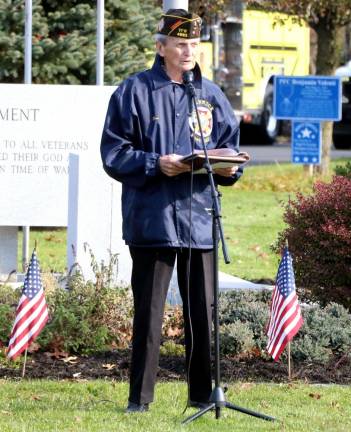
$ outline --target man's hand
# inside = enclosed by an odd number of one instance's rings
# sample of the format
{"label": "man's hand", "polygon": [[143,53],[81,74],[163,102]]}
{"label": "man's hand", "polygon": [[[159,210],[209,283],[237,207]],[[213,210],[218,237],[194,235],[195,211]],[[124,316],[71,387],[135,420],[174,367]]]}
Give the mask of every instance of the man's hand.
{"label": "man's hand", "polygon": [[159,161],[159,165],[162,172],[166,175],[172,177],[191,170],[190,166],[179,161],[183,158],[183,156],[175,154],[170,154],[168,155],[160,156]]}
{"label": "man's hand", "polygon": [[214,169],[214,173],[224,177],[230,177],[234,175],[238,169],[238,166],[235,166],[234,164],[234,166],[226,168],[220,168]]}

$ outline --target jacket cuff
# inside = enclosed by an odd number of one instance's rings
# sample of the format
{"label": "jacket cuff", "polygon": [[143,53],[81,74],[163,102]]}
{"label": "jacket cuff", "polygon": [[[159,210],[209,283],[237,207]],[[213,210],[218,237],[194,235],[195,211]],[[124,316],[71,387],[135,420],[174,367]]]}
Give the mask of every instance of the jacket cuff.
{"label": "jacket cuff", "polygon": [[239,168],[233,176],[229,177],[225,177],[215,174],[215,177],[216,183],[222,186],[231,186],[239,180],[243,173],[243,169],[244,168],[240,167]]}
{"label": "jacket cuff", "polygon": [[156,153],[148,153],[146,156],[145,171],[145,175],[148,177],[153,177],[159,174],[160,173],[159,160],[160,155]]}

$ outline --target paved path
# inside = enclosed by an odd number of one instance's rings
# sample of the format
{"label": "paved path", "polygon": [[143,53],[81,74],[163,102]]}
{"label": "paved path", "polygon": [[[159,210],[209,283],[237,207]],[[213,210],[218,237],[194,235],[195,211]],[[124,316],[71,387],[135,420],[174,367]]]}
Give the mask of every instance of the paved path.
{"label": "paved path", "polygon": [[[290,162],[291,153],[290,142],[285,144],[265,145],[244,145],[240,146],[240,150],[248,152],[252,158],[249,164],[266,164],[280,162],[278,163],[286,162]],[[338,150],[332,149],[331,154],[331,159],[347,158],[351,160],[351,150]]]}

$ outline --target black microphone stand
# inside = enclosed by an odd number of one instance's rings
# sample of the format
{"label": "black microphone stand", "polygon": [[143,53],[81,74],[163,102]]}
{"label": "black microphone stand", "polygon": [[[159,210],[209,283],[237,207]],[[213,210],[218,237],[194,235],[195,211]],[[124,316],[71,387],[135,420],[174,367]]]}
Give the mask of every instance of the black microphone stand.
{"label": "black microphone stand", "polygon": [[183,81],[186,87],[189,100],[189,111],[194,105],[203,149],[205,156],[205,162],[204,167],[206,168],[210,184],[213,203],[212,214],[212,230],[214,254],[213,265],[214,287],[213,286],[214,296],[213,314],[214,328],[215,368],[215,386],[211,393],[209,405],[194,414],[183,421],[182,424],[187,424],[200,417],[209,411],[215,410],[216,419],[220,418],[221,408],[227,408],[241,412],[268,421],[276,421],[274,417],[263,414],[238,406],[226,401],[224,392],[220,385],[220,359],[219,350],[220,346],[219,337],[219,309],[218,305],[219,293],[218,262],[219,232],[222,245],[223,254],[226,265],[230,262],[224,237],[219,202],[219,193],[215,186],[212,167],[209,161],[207,150],[204,139],[196,99],[195,89],[192,83],[194,74],[190,71],[183,74]]}

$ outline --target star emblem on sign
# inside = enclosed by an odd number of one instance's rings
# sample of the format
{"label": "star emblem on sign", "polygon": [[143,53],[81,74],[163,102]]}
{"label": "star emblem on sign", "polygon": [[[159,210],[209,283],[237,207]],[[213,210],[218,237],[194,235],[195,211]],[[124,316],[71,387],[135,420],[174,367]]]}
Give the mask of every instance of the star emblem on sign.
{"label": "star emblem on sign", "polygon": [[300,132],[302,133],[302,137],[305,138],[310,138],[312,131],[306,127]]}

